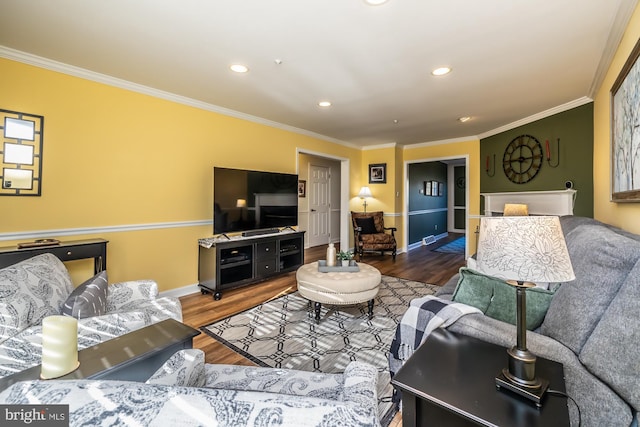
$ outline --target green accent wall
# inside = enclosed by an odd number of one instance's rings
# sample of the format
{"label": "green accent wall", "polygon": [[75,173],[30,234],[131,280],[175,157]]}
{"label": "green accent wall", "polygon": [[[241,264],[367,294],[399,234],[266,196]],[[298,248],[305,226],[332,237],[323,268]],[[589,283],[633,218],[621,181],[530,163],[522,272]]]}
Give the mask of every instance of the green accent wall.
{"label": "green accent wall", "polygon": [[[593,102],[480,140],[481,175],[480,186],[481,193],[500,192],[559,190],[565,189],[565,181],[572,181],[577,193],[574,209],[574,215],[593,217]],[[506,148],[513,139],[523,134],[532,135],[541,142],[543,153],[543,163],[537,175],[529,183],[517,184],[510,181],[505,174],[502,165],[503,156]],[[545,152],[546,140],[550,141],[551,165],[558,163],[557,142],[560,138],[559,164],[555,169],[547,163]],[[495,156],[495,175],[491,177],[486,172],[487,157],[490,161],[490,174],[494,171],[494,154]],[[481,202],[481,213],[485,209]]]}
{"label": "green accent wall", "polygon": [[[409,207],[408,244],[419,242],[423,238],[431,235],[435,236],[447,232],[447,165],[441,162],[428,162],[424,163],[408,164],[408,176],[409,186],[408,203]],[[444,183],[444,194],[440,196],[424,196],[424,181],[436,181]]]}

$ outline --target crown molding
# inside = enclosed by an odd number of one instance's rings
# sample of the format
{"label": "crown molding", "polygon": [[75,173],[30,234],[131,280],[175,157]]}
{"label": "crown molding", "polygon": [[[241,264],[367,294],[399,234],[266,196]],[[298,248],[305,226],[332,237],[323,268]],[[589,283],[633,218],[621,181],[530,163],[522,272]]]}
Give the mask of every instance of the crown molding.
{"label": "crown molding", "polygon": [[[45,69],[146,95],[215,113],[240,119],[333,143],[350,148],[363,151],[397,147],[396,142],[375,145],[361,146],[295,127],[262,118],[153,88],[67,64],[0,45],[0,57]],[[592,102],[593,98],[583,97],[578,99],[547,110],[478,135],[426,142],[416,144],[402,145],[403,150],[480,139],[495,135],[549,116]],[[635,4],[639,0],[626,0],[627,7],[621,7],[620,11],[616,17],[616,22],[628,21],[630,4]],[[612,34],[607,45],[607,51],[612,50],[612,56],[622,35]]]}
{"label": "crown molding", "polygon": [[204,110],[287,131],[360,150],[360,146],[313,132],[273,121],[197,100],[117,78],[28,53],[0,45],[0,57],[49,70],[134,92]]}
{"label": "crown molding", "polygon": [[615,54],[627,28],[634,11],[640,1],[636,0],[622,0],[620,6],[611,26],[611,31],[604,48],[589,92],[590,97],[595,97],[596,93],[602,84],[615,55]]}
{"label": "crown molding", "polygon": [[373,145],[364,146],[360,147],[362,151],[375,150],[389,148],[394,148],[398,145],[394,142],[395,143],[387,143],[383,144]]}
{"label": "crown molding", "polygon": [[478,139],[482,139],[531,123],[538,120],[543,119],[562,112],[593,102],[593,98],[585,97],[580,98],[530,116],[489,131],[482,134],[478,135]]}
{"label": "crown molding", "polygon": [[402,150],[432,146],[446,144],[455,143],[466,142],[474,140],[479,140],[479,136],[473,135],[469,136],[447,139],[443,140],[432,141],[415,144],[404,145]]}

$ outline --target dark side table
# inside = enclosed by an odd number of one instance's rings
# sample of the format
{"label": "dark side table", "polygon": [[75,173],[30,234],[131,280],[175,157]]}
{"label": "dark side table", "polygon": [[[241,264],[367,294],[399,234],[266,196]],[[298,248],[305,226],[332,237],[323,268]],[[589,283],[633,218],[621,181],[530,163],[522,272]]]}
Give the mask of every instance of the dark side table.
{"label": "dark side table", "polygon": [[[402,414],[403,426],[519,426],[569,426],[569,417],[566,397],[546,395],[543,400],[543,406],[539,410],[534,403],[505,390],[496,390],[495,377],[507,364],[506,348],[442,329],[436,329],[400,369],[391,381],[394,386],[402,392]],[[537,357],[536,374],[550,381],[550,389],[565,392],[563,364]]]}
{"label": "dark side table", "polygon": [[[145,381],[159,369],[176,351],[192,348],[192,339],[201,332],[173,319],[167,319],[84,349],[78,352],[79,368],[59,379],[94,379],[140,381]],[[38,365],[12,375],[0,378],[0,392],[16,382],[39,379],[42,366]]]}

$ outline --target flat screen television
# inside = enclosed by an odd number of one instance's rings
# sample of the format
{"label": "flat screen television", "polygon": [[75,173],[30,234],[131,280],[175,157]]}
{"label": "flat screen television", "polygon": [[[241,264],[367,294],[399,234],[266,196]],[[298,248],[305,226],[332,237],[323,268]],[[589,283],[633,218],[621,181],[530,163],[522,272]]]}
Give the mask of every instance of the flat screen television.
{"label": "flat screen television", "polygon": [[292,227],[298,225],[298,175],[290,174],[228,168],[214,167],[214,234],[237,232],[275,228]]}

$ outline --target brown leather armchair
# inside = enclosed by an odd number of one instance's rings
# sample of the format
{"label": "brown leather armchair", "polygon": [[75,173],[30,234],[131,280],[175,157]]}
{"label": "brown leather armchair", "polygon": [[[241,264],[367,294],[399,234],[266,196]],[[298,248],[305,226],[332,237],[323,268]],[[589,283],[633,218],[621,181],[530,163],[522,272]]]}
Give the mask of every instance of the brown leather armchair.
{"label": "brown leather armchair", "polygon": [[394,234],[397,228],[393,227],[384,227],[383,212],[381,211],[366,213],[365,212],[351,212],[354,234],[354,249],[361,260],[365,251],[379,251],[383,255],[385,251],[391,251],[394,261],[396,256],[397,246]]}

